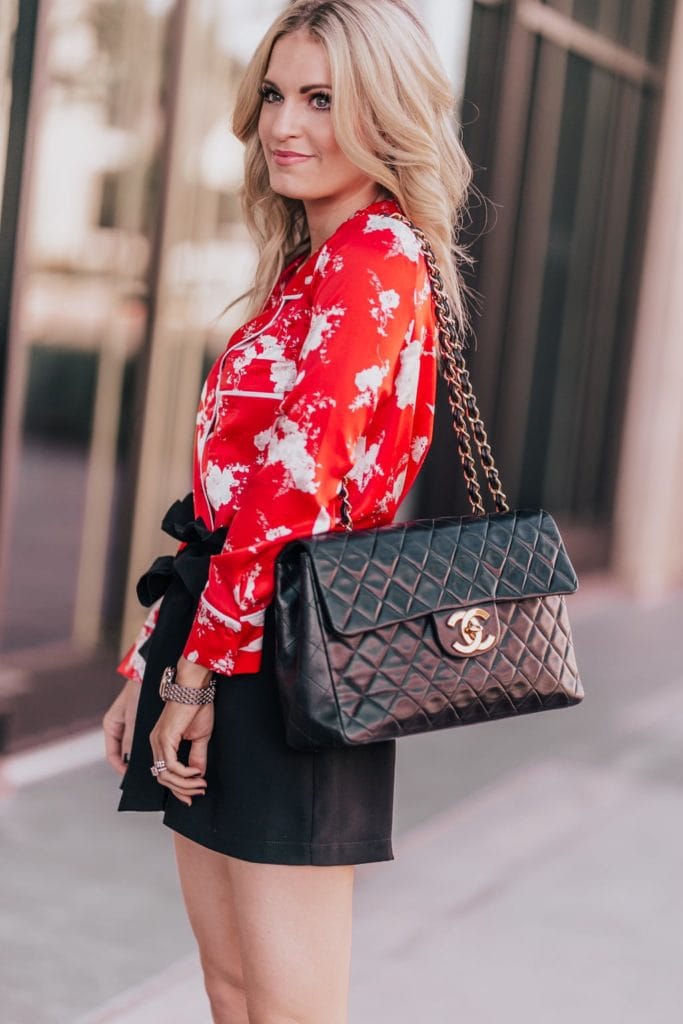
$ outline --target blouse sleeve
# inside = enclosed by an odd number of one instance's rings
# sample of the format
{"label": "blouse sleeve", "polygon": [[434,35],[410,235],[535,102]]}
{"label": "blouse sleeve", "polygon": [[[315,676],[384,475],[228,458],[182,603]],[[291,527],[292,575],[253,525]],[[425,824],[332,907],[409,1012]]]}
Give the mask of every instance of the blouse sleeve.
{"label": "blouse sleeve", "polygon": [[117,667],[117,672],[126,678],[141,683],[146,665],[146,659],[141,649],[150,638],[154,630],[158,615],[160,600],[158,600],[151,608],[134,642],[121,660]]}
{"label": "blouse sleeve", "polygon": [[264,612],[274,593],[274,559],[287,541],[332,529],[338,521],[340,481],[353,466],[355,450],[381,399],[406,382],[400,366],[402,353],[410,357],[402,362],[415,366],[415,293],[418,276],[418,258],[413,252],[351,244],[337,248],[327,264],[312,285],[312,320],[298,357],[296,382],[282,401],[272,427],[254,437],[255,453],[264,456],[241,492],[221,554],[211,557],[209,574],[184,651],[184,657],[225,675],[259,670]]}

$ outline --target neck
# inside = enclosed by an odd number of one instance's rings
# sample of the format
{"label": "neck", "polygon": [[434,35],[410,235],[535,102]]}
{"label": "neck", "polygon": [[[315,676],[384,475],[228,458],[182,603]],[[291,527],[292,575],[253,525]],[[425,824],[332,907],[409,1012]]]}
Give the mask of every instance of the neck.
{"label": "neck", "polygon": [[336,197],[332,200],[327,199],[313,200],[303,200],[310,239],[310,253],[317,251],[342,223],[356,212],[377,200],[386,196],[385,190],[374,181],[360,189],[340,199]]}

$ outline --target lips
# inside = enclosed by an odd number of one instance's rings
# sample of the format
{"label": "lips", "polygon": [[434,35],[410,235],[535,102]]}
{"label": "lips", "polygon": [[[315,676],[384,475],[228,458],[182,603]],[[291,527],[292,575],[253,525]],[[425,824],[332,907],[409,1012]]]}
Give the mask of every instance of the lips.
{"label": "lips", "polygon": [[293,151],[286,151],[274,150],[272,153],[274,161],[281,165],[293,164],[302,162],[311,158],[310,155],[300,153]]}

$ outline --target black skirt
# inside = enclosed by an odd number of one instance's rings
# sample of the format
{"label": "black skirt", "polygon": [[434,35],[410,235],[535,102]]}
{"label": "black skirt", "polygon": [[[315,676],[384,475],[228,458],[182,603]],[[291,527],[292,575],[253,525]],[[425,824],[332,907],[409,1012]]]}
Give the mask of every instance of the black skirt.
{"label": "black skirt", "polygon": [[[392,838],[395,756],[395,740],[339,749],[297,750],[287,745],[275,673],[273,605],[266,609],[261,670],[257,673],[217,677],[214,728],[208,749],[205,795],[193,797],[190,808],[154,779],[149,770],[153,758],[148,736],[164,706],[157,691],[164,666],[175,664],[183,650],[208,569],[209,556],[223,540],[219,530],[210,535],[201,519],[192,521],[190,497],[170,508],[162,528],[188,545],[175,558],[159,558],[138,585],[138,593],[147,604],[163,593],[157,624],[149,642],[130,763],[123,780],[119,810],[161,810],[166,826],[212,850],[246,860],[264,863],[331,865],[393,860]],[[180,759],[187,764],[187,743],[180,747]]]}

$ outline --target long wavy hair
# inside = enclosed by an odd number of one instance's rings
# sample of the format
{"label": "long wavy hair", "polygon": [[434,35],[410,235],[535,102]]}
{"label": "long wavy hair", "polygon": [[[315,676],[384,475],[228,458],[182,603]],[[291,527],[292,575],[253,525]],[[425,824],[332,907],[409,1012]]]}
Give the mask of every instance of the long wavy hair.
{"label": "long wavy hair", "polygon": [[303,29],[325,48],[330,64],[332,93],[331,115],[336,141],[349,160],[392,195],[407,216],[421,228],[432,245],[461,335],[466,331],[468,320],[461,266],[472,261],[458,239],[473,170],[462,146],[454,112],[455,98],[433,43],[406,0],[292,0],[266,33],[247,66],[237,94],[231,130],[245,146],[245,175],[240,197],[246,225],[258,248],[258,261],[254,284],[249,293],[249,317],[258,314],[285,265],[311,248],[303,201],[278,195],[271,189],[268,169],[257,129],[262,101],[260,90],[275,42],[287,34]]}

